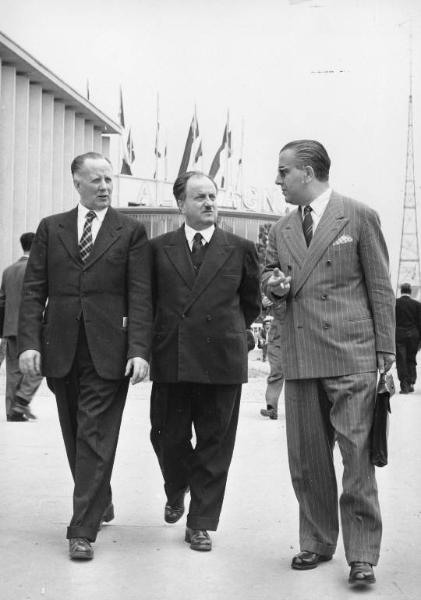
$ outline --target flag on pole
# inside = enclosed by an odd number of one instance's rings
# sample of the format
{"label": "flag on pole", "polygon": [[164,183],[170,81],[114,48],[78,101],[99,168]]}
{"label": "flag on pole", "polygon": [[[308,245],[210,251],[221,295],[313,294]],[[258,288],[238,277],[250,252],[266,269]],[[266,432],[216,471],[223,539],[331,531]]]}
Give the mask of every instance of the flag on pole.
{"label": "flag on pole", "polygon": [[226,187],[226,179],[227,175],[226,170],[227,162],[232,155],[232,151],[231,132],[229,128],[228,118],[225,126],[221,143],[212,162],[209,172],[209,176],[215,180],[218,186],[222,188]]}
{"label": "flag on pole", "polygon": [[202,145],[197,118],[196,109],[195,110],[189,129],[184,151],[178,174],[178,177],[187,171],[195,170],[199,170],[199,164],[203,155]]}
{"label": "flag on pole", "polygon": [[121,141],[122,147],[122,163],[120,173],[127,175],[132,175],[131,165],[134,161],[135,157],[131,132],[131,128],[126,135],[123,101],[122,89],[120,85],[120,97],[119,120],[121,126],[123,130]]}
{"label": "flag on pole", "polygon": [[160,121],[159,98],[159,94],[157,94],[157,110],[156,114],[157,116],[156,127],[155,146],[154,150],[155,158],[155,169],[153,179],[158,179],[159,163],[159,159],[161,158],[162,154],[160,150],[160,143],[159,139],[160,133]]}

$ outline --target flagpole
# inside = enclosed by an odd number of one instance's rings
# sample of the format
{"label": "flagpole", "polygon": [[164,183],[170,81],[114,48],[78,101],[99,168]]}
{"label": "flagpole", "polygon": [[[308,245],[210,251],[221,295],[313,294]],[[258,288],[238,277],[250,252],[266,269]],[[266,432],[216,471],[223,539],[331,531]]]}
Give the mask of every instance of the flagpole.
{"label": "flagpole", "polygon": [[241,201],[243,204],[244,198],[244,176],[243,163],[244,141],[244,117],[242,118],[241,127],[241,145],[240,152],[241,166],[239,167],[240,173],[239,172],[240,182],[240,193]]}
{"label": "flagpole", "polygon": [[156,206],[158,206],[158,171],[159,161],[158,157],[159,153],[159,91],[156,98],[156,129],[155,152],[155,190]]}

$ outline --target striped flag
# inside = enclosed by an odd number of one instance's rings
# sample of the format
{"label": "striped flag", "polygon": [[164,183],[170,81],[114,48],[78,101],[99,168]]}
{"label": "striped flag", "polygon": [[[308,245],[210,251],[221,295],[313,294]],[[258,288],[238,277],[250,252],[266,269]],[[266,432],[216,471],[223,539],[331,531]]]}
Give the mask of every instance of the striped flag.
{"label": "striped flag", "polygon": [[227,174],[226,172],[227,162],[232,155],[232,149],[231,132],[229,128],[228,118],[225,126],[221,143],[217,151],[210,167],[209,174],[216,182],[219,187],[224,188],[226,187],[226,180]]}
{"label": "striped flag", "polygon": [[183,155],[178,174],[178,177],[187,171],[200,170],[199,165],[203,156],[202,145],[197,118],[196,108],[190,125]]}

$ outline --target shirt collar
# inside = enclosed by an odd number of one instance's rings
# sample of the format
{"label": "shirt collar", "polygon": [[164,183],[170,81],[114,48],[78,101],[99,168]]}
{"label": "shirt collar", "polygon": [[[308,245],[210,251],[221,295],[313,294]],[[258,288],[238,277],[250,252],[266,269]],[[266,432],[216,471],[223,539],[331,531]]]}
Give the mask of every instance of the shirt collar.
{"label": "shirt collar", "polygon": [[209,243],[211,239],[215,229],[215,225],[213,224],[207,228],[198,232],[185,223],[185,233],[187,240],[190,244],[192,244],[194,236],[196,233],[200,233],[203,237],[204,238],[206,243]]}
{"label": "shirt collar", "polygon": [[329,186],[325,191],[313,200],[310,204],[312,209],[317,217],[321,217],[330,199],[332,190]]}
{"label": "shirt collar", "polygon": [[102,223],[105,217],[108,207],[105,208],[101,210],[95,210],[91,209],[88,208],[84,206],[79,202],[78,207],[78,217],[83,219],[83,221],[86,217],[86,214],[91,210],[95,213],[99,223]]}

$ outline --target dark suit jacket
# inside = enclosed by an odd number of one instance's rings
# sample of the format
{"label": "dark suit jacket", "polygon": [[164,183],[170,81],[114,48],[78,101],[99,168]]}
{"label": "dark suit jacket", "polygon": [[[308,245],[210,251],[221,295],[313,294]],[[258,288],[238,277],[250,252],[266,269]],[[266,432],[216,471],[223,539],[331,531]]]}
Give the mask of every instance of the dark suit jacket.
{"label": "dark suit jacket", "polygon": [[69,372],[75,355],[79,329],[79,319],[83,316],[88,344],[97,374],[106,379],[117,379],[123,377],[127,359],[136,356],[149,360],[152,318],[150,269],[150,248],[144,227],[141,223],[114,210],[109,208],[96,238],[92,252],[84,265],[80,258],[77,235],[77,209],[43,219],[38,227],[25,276],[19,323],[19,353],[31,348],[42,352],[42,374],[51,377],[63,377]]}
{"label": "dark suit jacket", "polygon": [[3,271],[0,293],[0,337],[8,337],[17,336],[18,330],[18,318],[23,282],[28,259],[28,256],[22,256],[19,260],[8,267]]}
{"label": "dark suit jacket", "polygon": [[259,270],[256,249],[252,242],[217,228],[212,237],[199,273],[196,278],[193,268],[183,226],[177,230],[152,239],[154,295],[155,312],[151,367],[151,379],[157,382],[193,382],[217,384],[237,384],[247,381],[247,343],[246,330],[260,312]]}
{"label": "dark suit jacket", "polygon": [[267,296],[274,300],[265,286],[273,268],[278,267],[287,275],[291,275],[291,289],[276,311],[281,320],[282,352],[282,367],[287,379],[331,377],[377,370],[376,352],[395,353],[395,317],[394,310],[395,298],[390,281],[387,249],[377,214],[366,205],[332,192],[329,202],[314,234],[310,247],[306,246],[302,228],[302,219],[298,210],[294,210],[275,224],[270,231],[266,257],[267,263],[263,277],[263,287]]}
{"label": "dark suit jacket", "polygon": [[396,328],[409,331],[411,330],[416,331],[421,337],[421,303],[417,301],[409,296],[404,295],[396,300]]}

